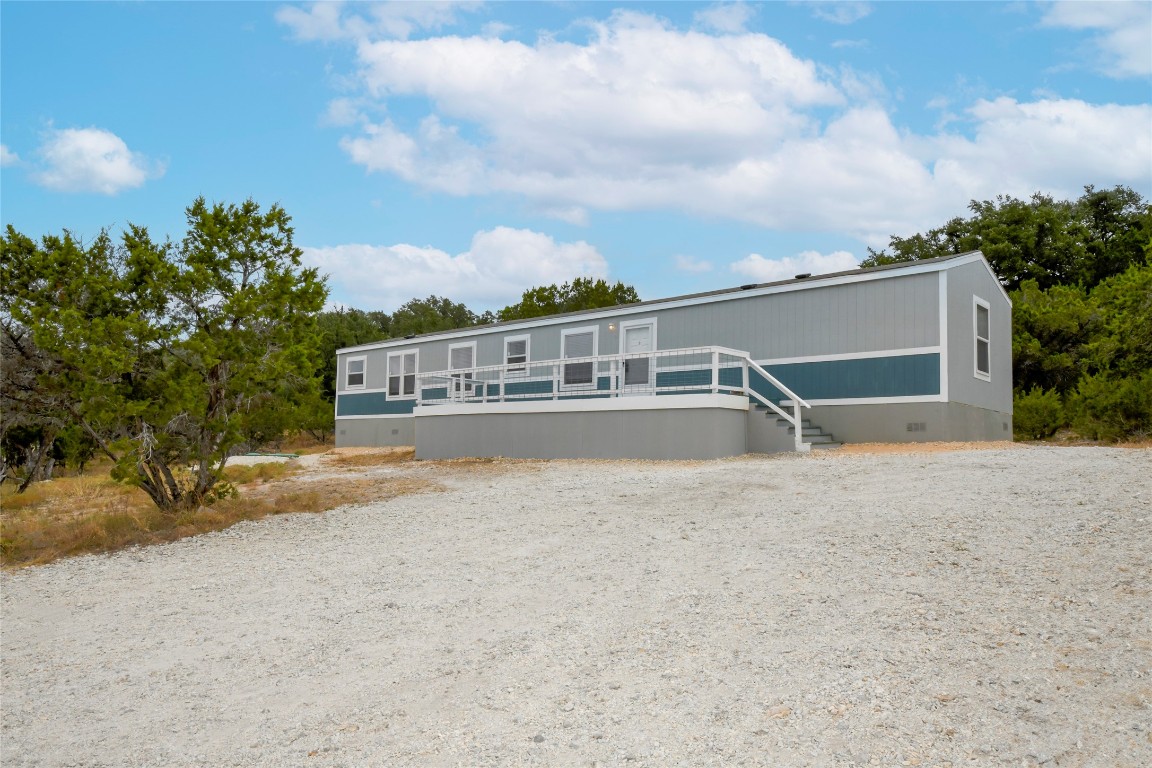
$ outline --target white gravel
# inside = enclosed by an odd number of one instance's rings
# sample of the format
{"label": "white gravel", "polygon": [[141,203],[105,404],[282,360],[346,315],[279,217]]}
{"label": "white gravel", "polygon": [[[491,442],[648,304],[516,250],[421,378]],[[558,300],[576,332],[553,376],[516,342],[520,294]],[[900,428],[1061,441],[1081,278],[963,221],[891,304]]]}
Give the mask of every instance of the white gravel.
{"label": "white gravel", "polygon": [[1152,766],[1152,451],[1099,448],[1018,447],[943,453],[782,455],[700,463],[580,462],[513,464],[494,472],[443,465],[431,468],[450,489],[322,514],[282,516],[175,543],[2,574],[2,765],[475,766],[495,765],[764,766]]}

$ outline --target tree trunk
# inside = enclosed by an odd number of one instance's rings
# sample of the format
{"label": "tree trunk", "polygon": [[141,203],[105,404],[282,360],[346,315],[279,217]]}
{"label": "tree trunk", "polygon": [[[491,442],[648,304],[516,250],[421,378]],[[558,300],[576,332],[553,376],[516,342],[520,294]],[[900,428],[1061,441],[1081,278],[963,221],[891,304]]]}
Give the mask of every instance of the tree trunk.
{"label": "tree trunk", "polygon": [[39,445],[33,457],[26,466],[26,473],[16,493],[23,493],[34,482],[41,479],[41,468],[52,444],[54,440],[54,434],[46,432],[42,434]]}

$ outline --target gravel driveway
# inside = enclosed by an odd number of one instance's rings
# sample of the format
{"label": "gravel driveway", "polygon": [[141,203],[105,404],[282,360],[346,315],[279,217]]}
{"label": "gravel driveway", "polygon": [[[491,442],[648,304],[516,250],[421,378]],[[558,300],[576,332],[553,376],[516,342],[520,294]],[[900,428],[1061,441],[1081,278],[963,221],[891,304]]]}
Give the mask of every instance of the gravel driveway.
{"label": "gravel driveway", "polygon": [[475,766],[495,765],[718,766],[1152,766],[1152,450],[1018,446],[940,453],[783,455],[708,462],[509,462],[490,465],[408,464],[373,471],[427,475],[447,489],[322,514],[281,516],[170,544],[2,574],[2,765]]}

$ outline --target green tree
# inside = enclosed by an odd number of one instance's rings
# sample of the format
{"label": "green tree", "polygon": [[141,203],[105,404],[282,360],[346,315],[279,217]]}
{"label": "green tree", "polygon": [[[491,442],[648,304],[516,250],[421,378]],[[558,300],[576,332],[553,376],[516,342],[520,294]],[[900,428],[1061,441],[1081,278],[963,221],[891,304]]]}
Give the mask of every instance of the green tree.
{"label": "green tree", "polygon": [[394,338],[451,330],[494,322],[491,313],[477,315],[462,303],[455,303],[444,297],[431,296],[426,299],[411,299],[392,313],[389,335]]}
{"label": "green tree", "polygon": [[610,285],[604,279],[576,278],[571,282],[560,286],[552,285],[532,288],[525,291],[520,302],[500,310],[497,315],[500,321],[524,319],[568,312],[636,303],[641,301],[635,289],[620,282]]}
{"label": "green tree", "polygon": [[300,409],[320,396],[315,374],[319,342],[315,319],[328,293],[316,270],[302,268],[288,215],[277,205],[263,212],[251,199],[240,205],[207,204],[201,197],[186,210],[187,234],[180,243],[154,243],[144,228],[130,225],[118,246],[104,233],[86,248],[68,235],[43,238],[38,246],[9,227],[0,246],[0,280],[4,287],[4,321],[31,330],[32,341],[51,364],[36,375],[40,395],[54,398],[71,423],[81,426],[103,453],[116,462],[115,476],[137,483],[162,510],[192,509],[212,499],[229,454],[253,438],[291,426]]}
{"label": "green tree", "polygon": [[361,310],[341,307],[335,310],[320,313],[317,318],[317,325],[320,336],[319,366],[318,373],[325,398],[330,402],[334,400],[336,372],[335,367],[337,349],[369,343],[388,338],[391,320],[388,314],[383,312],[366,312]]}
{"label": "green tree", "polygon": [[942,226],[910,237],[891,236],[888,248],[878,251],[871,249],[861,266],[867,267],[950,255],[980,249],[1008,290],[1015,290],[1028,280],[1034,280],[1042,290],[1055,285],[1079,284],[1088,289],[1142,259],[1143,246],[1152,234],[1152,207],[1130,188],[1120,186],[1102,191],[1088,185],[1078,201],[1059,201],[1037,192],[1027,202],[1010,196],[999,196],[994,200],[970,201],[970,218],[954,218]]}
{"label": "green tree", "polygon": [[1058,285],[1043,291],[1035,280],[1029,280],[1012,293],[1013,353],[1014,386],[1017,391],[1050,390],[1063,395],[1075,389],[1079,380],[1088,370],[1090,345],[1100,329],[1101,319],[1098,311],[1086,292],[1078,286]]}

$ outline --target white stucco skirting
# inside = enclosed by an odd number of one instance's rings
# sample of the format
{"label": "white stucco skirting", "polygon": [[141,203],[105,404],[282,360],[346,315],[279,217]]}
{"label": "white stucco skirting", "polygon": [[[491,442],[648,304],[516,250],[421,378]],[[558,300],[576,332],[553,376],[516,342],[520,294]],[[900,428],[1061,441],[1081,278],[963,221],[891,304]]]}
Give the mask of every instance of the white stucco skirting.
{"label": "white stucco skirting", "polygon": [[429,405],[415,407],[412,415],[418,418],[441,416],[525,413],[604,412],[613,411],[661,410],[717,408],[746,411],[750,408],[747,396],[707,393],[659,396],[635,396],[558,400],[530,400],[506,402]]}

